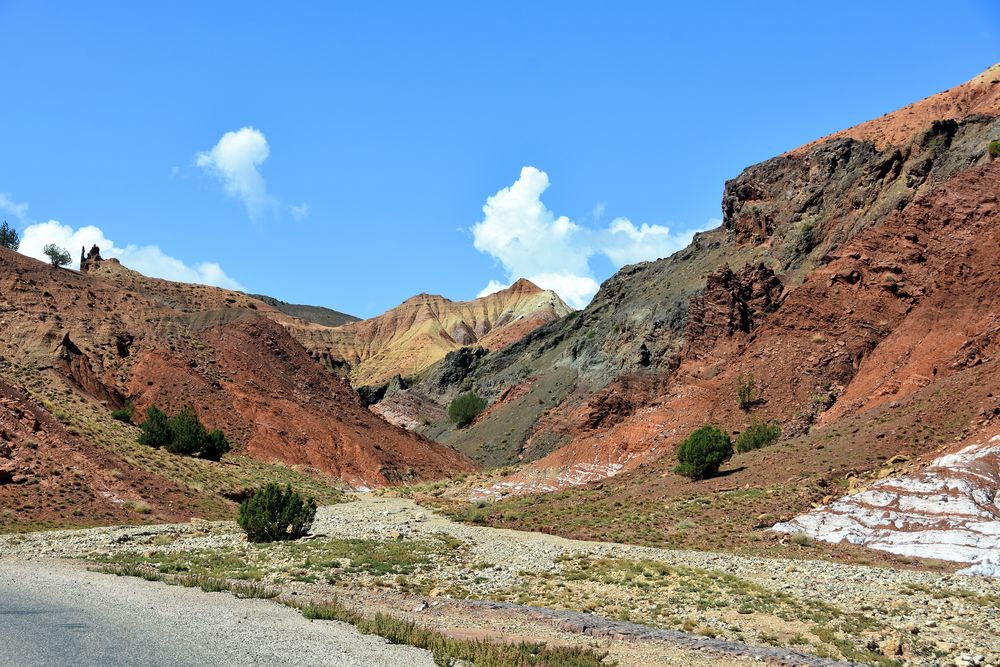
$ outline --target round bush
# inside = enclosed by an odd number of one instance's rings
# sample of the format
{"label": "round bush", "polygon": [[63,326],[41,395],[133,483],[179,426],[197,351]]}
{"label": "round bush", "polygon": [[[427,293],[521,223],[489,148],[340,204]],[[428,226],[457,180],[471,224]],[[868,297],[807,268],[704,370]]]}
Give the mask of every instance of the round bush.
{"label": "round bush", "polygon": [[729,436],[715,427],[707,425],[696,430],[683,442],[678,450],[678,457],[679,465],[675,467],[674,472],[696,480],[701,480],[716,474],[723,463],[731,458],[733,454],[733,447]]}
{"label": "round bush", "polygon": [[316,513],[316,502],[311,498],[305,500],[288,485],[283,490],[278,483],[270,483],[241,503],[239,510],[238,523],[247,535],[249,541],[258,543],[297,539],[308,533]]}
{"label": "round bush", "polygon": [[456,398],[449,406],[448,411],[449,419],[461,428],[472,422],[485,408],[487,404],[484,398],[479,397],[475,392],[471,391]]}

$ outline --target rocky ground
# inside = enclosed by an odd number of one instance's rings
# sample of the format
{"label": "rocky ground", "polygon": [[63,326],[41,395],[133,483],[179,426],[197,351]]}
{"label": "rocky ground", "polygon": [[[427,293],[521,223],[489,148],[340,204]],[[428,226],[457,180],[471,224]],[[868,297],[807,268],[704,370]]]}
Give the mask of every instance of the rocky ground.
{"label": "rocky ground", "polygon": [[334,597],[367,610],[384,610],[461,636],[521,638],[595,646],[623,665],[684,664],[725,661],[764,660],[788,664],[827,664],[836,659],[875,664],[1000,665],[1000,642],[994,629],[1000,625],[1000,581],[945,573],[905,571],[816,561],[756,558],[707,552],[672,550],[562,539],[555,536],[454,523],[402,499],[363,496],[354,502],[321,508],[310,537],[293,543],[259,546],[245,543],[234,525],[226,522],[90,529],[0,537],[0,556],[75,558],[136,565],[161,574],[188,573],[256,580],[304,600]]}

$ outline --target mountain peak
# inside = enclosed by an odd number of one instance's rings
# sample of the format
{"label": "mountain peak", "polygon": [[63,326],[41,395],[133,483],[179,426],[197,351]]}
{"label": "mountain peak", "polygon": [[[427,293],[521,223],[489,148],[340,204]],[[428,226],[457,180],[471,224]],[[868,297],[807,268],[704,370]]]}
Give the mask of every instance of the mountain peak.
{"label": "mountain peak", "polygon": [[410,305],[416,305],[424,303],[450,303],[450,300],[440,295],[433,294],[422,292],[407,299],[400,304],[401,306]]}
{"label": "mountain peak", "polygon": [[524,278],[520,278],[503,291],[528,294],[540,292],[544,290],[532,282]]}

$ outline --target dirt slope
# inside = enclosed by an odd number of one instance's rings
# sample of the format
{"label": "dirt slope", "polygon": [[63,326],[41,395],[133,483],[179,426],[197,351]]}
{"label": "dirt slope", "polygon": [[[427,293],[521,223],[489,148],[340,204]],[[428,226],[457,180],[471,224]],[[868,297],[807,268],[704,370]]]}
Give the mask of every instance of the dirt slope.
{"label": "dirt slope", "polygon": [[922,132],[935,120],[960,119],[975,115],[997,116],[1000,112],[1000,64],[997,63],[967,82],[877,118],[816,140],[797,149],[793,153],[803,153],[813,146],[838,138],[847,137],[860,141],[873,143],[878,149],[904,144],[917,133]]}
{"label": "dirt slope", "polygon": [[197,491],[131,465],[120,457],[70,432],[41,406],[26,394],[0,378],[0,531],[44,528],[67,524],[78,525],[186,520],[193,515],[220,515],[226,508],[224,501],[207,493]]}

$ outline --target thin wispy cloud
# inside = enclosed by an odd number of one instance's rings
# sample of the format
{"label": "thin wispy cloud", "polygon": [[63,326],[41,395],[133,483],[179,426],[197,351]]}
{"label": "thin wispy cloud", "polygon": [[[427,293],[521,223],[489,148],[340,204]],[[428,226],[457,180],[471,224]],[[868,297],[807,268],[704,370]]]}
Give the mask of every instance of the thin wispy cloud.
{"label": "thin wispy cloud", "polygon": [[[518,278],[525,277],[543,288],[554,290],[573,307],[583,308],[600,288],[589,263],[592,256],[604,255],[618,268],[625,265],[665,257],[688,244],[695,231],[673,234],[667,226],[644,224],[637,226],[625,217],[614,218],[605,228],[581,225],[565,216],[558,216],[541,202],[541,196],[550,185],[547,173],[526,165],[515,183],[488,198],[483,208],[484,218],[472,227],[475,248],[496,258],[506,272],[506,282],[492,279],[480,295],[502,289]],[[592,214],[596,221],[604,214],[603,205],[598,205]]]}
{"label": "thin wispy cloud", "polygon": [[10,214],[19,222],[23,224],[28,221],[27,213],[28,207],[28,203],[18,202],[14,201],[10,193],[0,193],[0,210]]}

